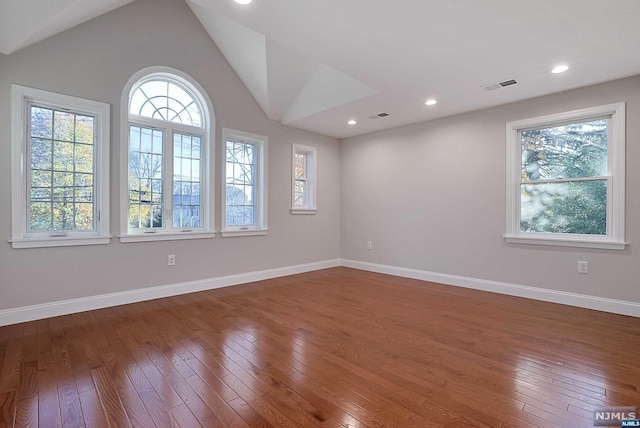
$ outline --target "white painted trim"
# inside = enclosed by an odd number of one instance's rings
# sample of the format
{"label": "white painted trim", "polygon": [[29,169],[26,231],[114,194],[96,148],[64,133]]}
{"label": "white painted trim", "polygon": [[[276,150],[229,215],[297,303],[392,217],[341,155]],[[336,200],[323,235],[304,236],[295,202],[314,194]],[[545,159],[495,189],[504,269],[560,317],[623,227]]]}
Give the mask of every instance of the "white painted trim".
{"label": "white painted trim", "polygon": [[66,237],[43,239],[13,239],[9,241],[14,249],[37,248],[71,246],[96,245],[105,245],[110,243],[112,237],[81,237],[74,236],[70,237]]}
{"label": "white painted trim", "polygon": [[249,229],[229,230],[225,230],[221,232],[221,236],[226,238],[231,237],[254,236],[264,236],[268,234],[269,229],[263,229],[247,228]]}
{"label": "white painted trim", "polygon": [[317,209],[303,209],[298,208],[294,209],[291,209],[290,212],[293,215],[313,215],[317,214]]}
{"label": "white painted trim", "polygon": [[501,282],[440,273],[352,260],[342,259],[342,266],[373,272],[461,287],[502,294],[590,309],[636,317],[640,317],[640,303],[566,292]]}
{"label": "white painted trim", "polygon": [[[246,144],[252,144],[256,146],[256,163],[255,203],[254,207],[256,224],[248,226],[227,226],[226,221],[226,202],[227,198],[226,189],[226,178],[222,184],[222,201],[224,202],[221,206],[221,236],[225,237],[255,235],[265,235],[268,230],[268,199],[267,195],[268,183],[268,137],[243,131],[236,130],[228,128],[222,128],[222,144],[223,162],[226,157],[226,153],[227,141],[232,140],[240,141]],[[224,177],[228,176],[226,175],[226,161],[223,166]]]}
{"label": "white painted trim", "polygon": [[[119,237],[121,242],[134,242],[168,240],[174,240],[178,238],[152,239],[138,240],[135,233],[129,233],[128,223],[129,191],[128,187],[129,179],[129,128],[130,122],[156,126],[162,122],[137,116],[129,115],[129,103],[132,92],[142,83],[159,78],[163,78],[187,88],[187,91],[200,105],[204,127],[200,128],[182,125],[176,129],[190,130],[196,134],[204,137],[204,143],[201,147],[204,172],[201,185],[201,203],[203,207],[204,225],[193,230],[203,236],[179,239],[196,239],[209,234],[215,235],[215,193],[216,185],[215,180],[216,120],[213,105],[207,92],[196,80],[186,73],[178,69],[166,66],[150,66],[138,71],[131,76],[123,88],[120,105],[120,148],[119,157],[121,166],[120,171],[120,232]],[[175,125],[164,123],[165,145],[168,149],[164,156],[172,156],[173,143],[165,141],[170,137],[165,129],[175,129]],[[171,186],[165,186],[167,193]],[[177,232],[172,229],[169,234]]]}
{"label": "white painted trim", "polygon": [[[11,87],[11,112],[12,116],[11,125],[12,138],[11,145],[12,154],[11,175],[11,237],[9,241],[15,249],[26,248],[108,244],[111,238],[110,233],[109,183],[110,135],[111,120],[109,104],[101,102],[14,84]],[[95,231],[66,231],[64,236],[55,236],[50,232],[30,232],[28,225],[28,169],[27,151],[28,139],[25,133],[30,120],[27,116],[27,109],[29,102],[52,109],[66,109],[73,113],[86,114],[95,117],[94,166],[94,203]]]}
{"label": "white painted trim", "polygon": [[68,300],[8,309],[0,310],[0,326],[8,325],[68,314],[98,309],[185,294],[248,283],[335,267],[342,265],[340,259],[323,261],[244,273],[167,285]]}
{"label": "white painted trim", "polygon": [[578,239],[577,235],[575,239],[556,239],[552,236],[540,234],[541,236],[532,233],[529,235],[504,236],[506,242],[516,244],[548,245],[551,246],[568,246],[582,248],[592,248],[610,250],[624,250],[628,243],[605,240],[600,241],[594,238],[590,239],[587,238],[583,240]]}
{"label": "white painted trim", "polygon": [[120,241],[123,243],[147,242],[181,240],[196,239],[211,239],[216,237],[216,231],[210,232],[195,232],[173,233],[159,233],[137,234],[130,234],[126,236],[119,236]]}
{"label": "white painted trim", "polygon": [[[506,242],[517,244],[533,244],[603,249],[612,250],[624,250],[626,245],[625,240],[625,184],[626,104],[622,102],[540,117],[510,122],[506,124],[506,231],[505,236]],[[518,136],[520,131],[559,125],[610,116],[608,142],[608,169],[606,177],[597,177],[601,179],[607,178],[607,236],[580,235],[560,233],[534,233],[521,231],[520,195],[521,179],[521,148]],[[569,180],[542,180],[536,182],[556,182]]]}
{"label": "white painted trim", "polygon": [[[316,196],[317,170],[317,148],[312,146],[303,145],[294,143],[292,144],[291,175],[291,208],[290,212],[295,215],[300,214],[317,214]],[[306,205],[303,207],[298,207],[294,205],[295,201],[295,184],[296,180],[295,173],[295,155],[298,153],[307,155],[306,175],[305,179],[307,184],[306,189]]]}

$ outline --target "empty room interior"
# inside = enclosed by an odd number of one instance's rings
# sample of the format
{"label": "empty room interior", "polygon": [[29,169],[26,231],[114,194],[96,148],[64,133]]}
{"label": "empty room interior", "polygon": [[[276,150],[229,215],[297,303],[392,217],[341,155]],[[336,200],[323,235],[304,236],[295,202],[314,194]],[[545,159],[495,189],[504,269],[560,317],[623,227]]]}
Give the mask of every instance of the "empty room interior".
{"label": "empty room interior", "polygon": [[624,426],[640,419],[640,121],[640,2],[633,0],[543,2],[412,0],[389,2],[365,0],[7,0],[0,7],[0,427],[563,427]]}

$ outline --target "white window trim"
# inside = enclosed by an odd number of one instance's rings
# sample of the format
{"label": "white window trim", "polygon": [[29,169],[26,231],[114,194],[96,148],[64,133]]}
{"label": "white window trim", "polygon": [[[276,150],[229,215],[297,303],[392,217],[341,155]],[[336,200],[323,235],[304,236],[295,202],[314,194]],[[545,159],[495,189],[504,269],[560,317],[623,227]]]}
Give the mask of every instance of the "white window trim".
{"label": "white window trim", "polygon": [[[255,236],[266,235],[269,230],[267,224],[267,174],[266,170],[267,166],[267,157],[268,137],[227,128],[222,129],[223,170],[221,220],[221,237]],[[257,148],[256,177],[256,203],[255,208],[257,224],[252,226],[226,226],[226,144],[229,139],[235,139],[255,144]]]}
{"label": "white window trim", "polygon": [[[177,69],[165,66],[151,66],[143,69],[135,73],[128,81],[123,90],[120,108],[121,112],[120,187],[120,233],[118,237],[122,243],[193,239],[215,238],[216,234],[214,217],[215,201],[215,184],[213,178],[215,174],[215,116],[213,106],[206,92],[199,83],[185,73]],[[197,128],[208,140],[204,145],[202,161],[204,165],[203,184],[201,188],[201,203],[203,207],[204,225],[200,228],[182,231],[168,230],[151,232],[139,231],[129,231],[128,224],[129,191],[128,187],[129,143],[129,99],[132,88],[147,81],[165,77],[169,77],[172,81],[178,78],[184,85],[195,88],[194,95],[200,103],[203,108],[202,114],[203,128]],[[155,120],[147,118],[136,117],[136,123],[147,123],[152,125]]]}
{"label": "white window trim", "polygon": [[[290,213],[294,215],[313,215],[317,213],[317,184],[317,151],[316,147],[297,144],[292,144],[292,164],[291,175],[292,179],[291,186],[291,206]],[[298,207],[294,206],[295,202],[295,184],[296,180],[295,173],[295,153],[307,154],[307,160],[306,171],[307,175],[306,179],[307,187],[306,186],[307,193],[305,196],[307,203],[306,207]]]}
{"label": "white window trim", "polygon": [[[626,245],[625,237],[625,102],[612,104],[506,123],[506,230],[505,239],[507,243],[548,245],[618,250],[624,250]],[[608,141],[608,169],[607,236],[520,232],[520,188],[521,166],[521,146],[518,137],[519,131],[604,117],[611,116]]]}
{"label": "white window trim", "polygon": [[[111,238],[109,228],[109,154],[110,105],[105,103],[13,84],[12,89],[12,170],[11,192],[12,198],[12,236],[9,241],[13,248],[30,248],[108,244]],[[94,178],[96,195],[95,195],[96,231],[92,233],[68,231],[65,236],[55,233],[39,233],[29,237],[27,225],[27,151],[28,137],[26,133],[27,126],[26,106],[28,102],[47,105],[56,108],[89,113],[96,116],[95,167]]]}

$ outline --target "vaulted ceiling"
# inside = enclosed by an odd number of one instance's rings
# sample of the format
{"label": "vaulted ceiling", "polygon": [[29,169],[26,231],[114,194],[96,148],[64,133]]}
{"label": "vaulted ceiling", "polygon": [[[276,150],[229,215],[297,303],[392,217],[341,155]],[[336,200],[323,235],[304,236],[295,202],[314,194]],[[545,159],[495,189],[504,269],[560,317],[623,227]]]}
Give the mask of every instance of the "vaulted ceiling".
{"label": "vaulted ceiling", "polygon": [[[640,74],[640,24],[640,0],[568,0],[516,2],[512,0],[394,0],[257,0],[243,7],[232,0],[185,0],[268,117],[294,127],[342,138],[497,105],[633,75]],[[0,52],[7,55],[132,1],[125,0],[9,0],[0,3]],[[571,66],[565,74],[551,74],[549,69],[561,63]],[[515,79],[517,84],[487,91],[501,81]],[[439,101],[434,107],[423,104],[430,97]],[[346,125],[349,118],[357,121],[357,125]],[[383,112],[389,115],[383,118],[376,117]]]}

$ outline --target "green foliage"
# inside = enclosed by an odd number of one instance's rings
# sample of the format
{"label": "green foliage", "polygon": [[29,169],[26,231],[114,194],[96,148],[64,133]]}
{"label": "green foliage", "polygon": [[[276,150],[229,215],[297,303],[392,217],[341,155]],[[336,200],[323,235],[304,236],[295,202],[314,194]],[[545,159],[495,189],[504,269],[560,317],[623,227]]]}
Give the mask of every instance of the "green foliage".
{"label": "green foliage", "polygon": [[[522,156],[521,218],[521,230],[527,232],[539,232],[606,235],[607,193],[606,179],[584,180],[585,178],[604,177],[607,172],[607,120],[597,120],[589,122],[525,131],[521,132]],[[559,182],[539,182],[543,180],[558,180],[564,180]]]}
{"label": "green foliage", "polygon": [[60,111],[42,107],[32,106],[30,110],[30,137],[29,156],[30,178],[30,230],[37,231],[94,230],[93,196],[94,152],[93,140],[94,130],[94,118],[73,113]]}

